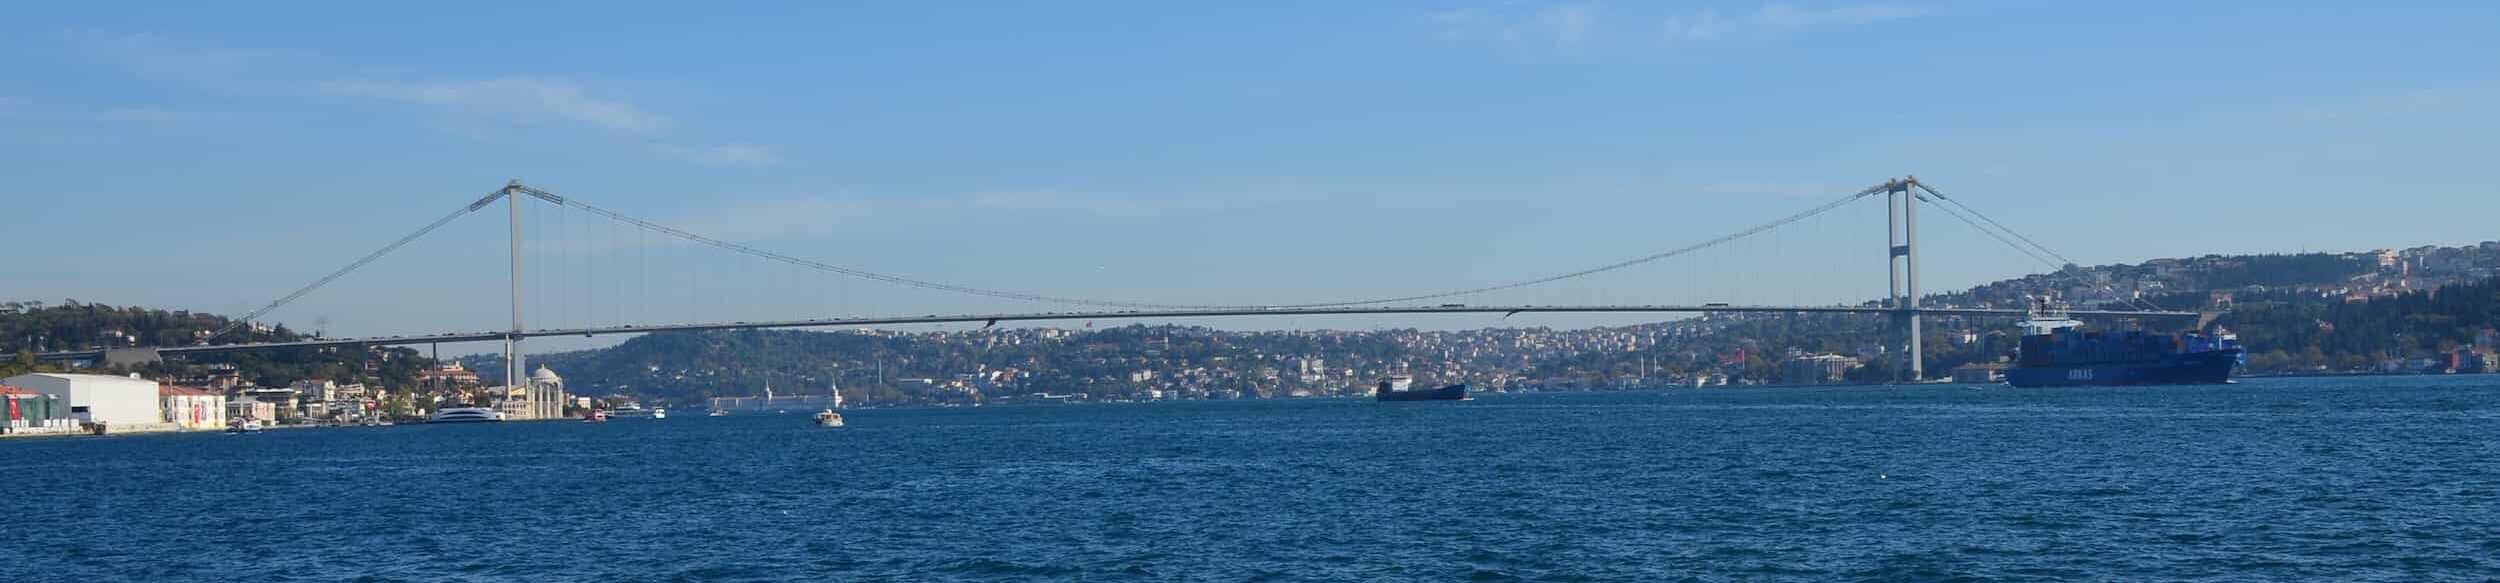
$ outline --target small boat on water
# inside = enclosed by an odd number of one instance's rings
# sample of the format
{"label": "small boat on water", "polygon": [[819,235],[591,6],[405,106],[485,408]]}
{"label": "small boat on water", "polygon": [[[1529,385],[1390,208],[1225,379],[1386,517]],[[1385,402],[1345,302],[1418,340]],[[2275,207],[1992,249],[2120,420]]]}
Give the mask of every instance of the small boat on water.
{"label": "small boat on water", "polygon": [[830,409],[825,409],[814,416],[816,424],[822,427],[842,427],[846,424],[842,415]]}
{"label": "small boat on water", "polygon": [[1375,393],[1376,402],[1424,401],[1446,401],[1469,400],[1466,384],[1456,384],[1434,389],[1411,389],[1412,377],[1407,375],[1395,375],[1380,381]]}
{"label": "small boat on water", "polygon": [[241,422],[230,424],[226,431],[228,433],[256,433],[261,432],[264,428],[263,424],[257,420],[243,420]]}
{"label": "small boat on water", "polygon": [[628,402],[617,406],[609,412],[611,418],[620,420],[641,419],[648,419],[657,420],[666,418],[666,408],[645,409],[638,404]]}
{"label": "small boat on water", "polygon": [[605,422],[610,419],[610,413],[603,410],[593,410],[588,415],[583,418],[582,422],[594,423]]}
{"label": "small boat on water", "polygon": [[724,416],[728,415],[728,411],[720,409],[712,409],[707,414],[707,416],[716,417]]}
{"label": "small boat on water", "polygon": [[429,417],[428,423],[459,423],[500,422],[505,420],[503,414],[490,408],[480,407],[453,407],[439,410]]}

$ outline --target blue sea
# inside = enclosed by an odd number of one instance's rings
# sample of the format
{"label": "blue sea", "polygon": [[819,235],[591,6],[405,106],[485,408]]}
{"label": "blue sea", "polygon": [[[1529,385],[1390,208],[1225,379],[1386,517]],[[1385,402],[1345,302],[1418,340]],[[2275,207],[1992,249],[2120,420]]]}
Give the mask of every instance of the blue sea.
{"label": "blue sea", "polygon": [[1457,404],[1294,400],[851,411],[847,429],[816,428],[804,414],[707,418],[687,413],[665,420],[274,430],[255,435],[196,434],[0,440],[0,581],[223,580],[287,581],[836,580],[1100,581],[2231,580],[2494,580],[2500,567],[2500,376],[2249,380],[2232,386],[2042,389],[1960,386],[1792,388],[1486,396]]}

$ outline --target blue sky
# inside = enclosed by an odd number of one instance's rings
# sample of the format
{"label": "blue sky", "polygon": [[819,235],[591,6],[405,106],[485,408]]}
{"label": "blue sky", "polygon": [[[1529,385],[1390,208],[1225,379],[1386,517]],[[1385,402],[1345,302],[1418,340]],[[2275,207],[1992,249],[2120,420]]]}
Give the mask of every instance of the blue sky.
{"label": "blue sky", "polygon": [[[44,4],[15,7],[0,35],[0,187],[20,249],[0,278],[0,296],[244,312],[512,179],[709,234],[843,265],[984,287],[1177,303],[1270,303],[1426,291],[1531,278],[1667,249],[1811,206],[1892,176],[1913,173],[2085,263],[2222,252],[2354,249],[2492,240],[2500,205],[2491,157],[2500,129],[2500,3],[1603,2],[925,3],[686,6],[622,4]],[[1060,308],[840,281],[597,230],[584,217],[546,214],[577,252],[532,259],[569,268],[530,307],[548,323]],[[1467,300],[1482,303],[1744,301],[1825,303],[1881,294],[1879,208],[1840,212],[1743,246],[1568,284]],[[497,328],[503,318],[501,215],[472,217],[272,317],[350,335]],[[2040,267],[1938,214],[1924,229],[1930,289],[2017,275]],[[1308,320],[1236,326],[1580,324],[1598,320],[1547,318],[1504,321]]]}

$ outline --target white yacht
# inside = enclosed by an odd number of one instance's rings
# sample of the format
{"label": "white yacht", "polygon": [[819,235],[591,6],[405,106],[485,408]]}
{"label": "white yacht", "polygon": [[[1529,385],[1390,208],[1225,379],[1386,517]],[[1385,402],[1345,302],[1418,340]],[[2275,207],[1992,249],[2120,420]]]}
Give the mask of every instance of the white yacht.
{"label": "white yacht", "polygon": [[656,408],[646,409],[635,403],[624,403],[610,410],[609,414],[611,419],[620,420],[643,419],[665,419],[667,414],[665,408]]}
{"label": "white yacht", "polygon": [[843,427],[845,423],[842,415],[830,409],[826,409],[814,415],[816,424],[822,427]]}
{"label": "white yacht", "polygon": [[493,409],[482,407],[454,407],[437,410],[429,419],[428,423],[460,423],[483,422],[497,422],[504,421],[504,414]]}

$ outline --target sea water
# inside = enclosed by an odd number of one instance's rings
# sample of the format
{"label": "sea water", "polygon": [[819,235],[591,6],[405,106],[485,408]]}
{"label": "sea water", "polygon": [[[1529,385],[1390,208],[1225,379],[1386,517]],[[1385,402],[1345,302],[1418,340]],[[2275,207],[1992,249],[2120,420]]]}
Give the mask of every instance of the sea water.
{"label": "sea water", "polygon": [[1492,395],[1465,402],[1392,403],[1331,399],[847,411],[848,428],[816,428],[804,412],[591,423],[550,422],[0,440],[0,580],[1067,580],[1894,580],[1993,579],[2490,580],[2500,569],[2500,376],[2257,379],[2226,386],[2040,389],[1948,385]]}

